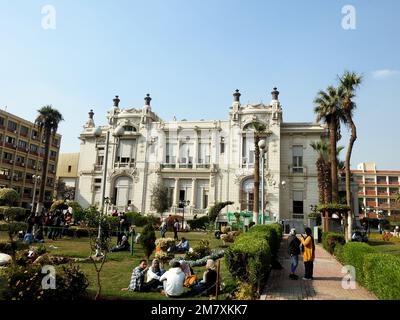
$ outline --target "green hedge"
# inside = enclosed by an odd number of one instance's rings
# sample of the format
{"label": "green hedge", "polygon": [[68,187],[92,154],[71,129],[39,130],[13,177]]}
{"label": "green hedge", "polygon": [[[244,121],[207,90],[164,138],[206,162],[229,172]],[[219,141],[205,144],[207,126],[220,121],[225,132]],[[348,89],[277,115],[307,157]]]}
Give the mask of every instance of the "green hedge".
{"label": "green hedge", "polygon": [[323,232],[322,235],[322,242],[324,249],[328,251],[330,254],[334,254],[335,248],[336,245],[339,244],[344,245],[345,243],[345,239],[343,234],[339,233],[327,232]]}
{"label": "green hedge", "polygon": [[148,224],[148,219],[144,216],[139,213],[135,212],[128,212],[126,213],[127,219],[131,225],[134,225],[138,227],[142,227]]}
{"label": "green hedge", "polygon": [[354,266],[356,274],[356,281],[372,292],[380,299],[400,300],[400,257],[395,255],[380,253],[374,248],[365,243],[351,242],[342,246],[340,245],[336,246],[335,251],[337,258],[342,264]]}
{"label": "green hedge", "polygon": [[241,234],[229,248],[226,252],[225,257],[228,268],[231,274],[240,281],[249,283],[258,292],[266,283],[271,267],[271,254],[270,247],[266,239],[263,237],[261,232],[256,232],[250,233]]}
{"label": "green hedge", "polygon": [[192,230],[199,229],[206,229],[206,225],[210,223],[210,220],[208,216],[204,216],[193,220],[188,220],[187,222]]}
{"label": "green hedge", "polygon": [[363,271],[364,275],[365,284],[368,289],[376,294],[379,299],[392,300],[400,300],[400,257],[398,256],[387,254],[367,254],[364,259]]}
{"label": "green hedge", "polygon": [[3,206],[1,207],[0,208],[0,214],[6,218],[10,220],[17,221],[25,221],[28,215],[27,216],[27,212],[25,208],[17,207],[13,207]]}
{"label": "green hedge", "polygon": [[363,268],[364,264],[364,260],[367,254],[376,253],[375,249],[369,245],[365,243],[354,242],[350,242],[345,244],[340,255],[340,259],[344,265],[352,265],[355,269],[356,275],[356,279],[361,285],[365,285],[365,274]]}
{"label": "green hedge", "polygon": [[249,230],[249,234],[255,233],[259,234],[260,237],[266,239],[270,247],[272,256],[276,256],[279,249],[280,244],[280,240],[276,230],[276,228],[271,225],[253,225]]}

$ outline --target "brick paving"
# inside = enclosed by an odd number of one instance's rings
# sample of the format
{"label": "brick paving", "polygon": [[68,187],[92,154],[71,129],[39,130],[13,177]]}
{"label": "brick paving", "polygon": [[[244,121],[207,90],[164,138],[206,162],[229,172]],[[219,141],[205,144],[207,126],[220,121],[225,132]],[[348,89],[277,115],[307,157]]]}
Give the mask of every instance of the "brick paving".
{"label": "brick paving", "polygon": [[304,265],[301,254],[299,257],[299,263],[296,272],[299,277],[298,281],[289,279],[290,269],[290,258],[287,252],[287,237],[285,237],[281,244],[278,256],[278,259],[284,269],[280,270],[272,270],[267,284],[259,300],[377,300],[375,296],[364,288],[357,284],[355,289],[344,289],[342,286],[342,278],[346,275],[342,272],[342,266],[338,261],[322,248],[322,245],[316,243],[316,258],[314,262],[314,279],[310,281],[302,280],[304,273]]}

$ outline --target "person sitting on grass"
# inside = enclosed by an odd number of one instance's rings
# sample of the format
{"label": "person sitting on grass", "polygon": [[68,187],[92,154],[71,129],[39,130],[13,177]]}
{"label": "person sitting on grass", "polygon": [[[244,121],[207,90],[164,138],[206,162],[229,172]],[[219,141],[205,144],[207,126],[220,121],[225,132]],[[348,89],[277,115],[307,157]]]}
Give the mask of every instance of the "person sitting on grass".
{"label": "person sitting on grass", "polygon": [[124,288],[120,290],[122,291],[126,291],[143,292],[147,292],[151,290],[151,286],[144,282],[145,278],[145,274],[149,269],[147,265],[147,261],[145,259],[141,259],[143,260],[140,260],[140,264],[133,270],[128,288]]}
{"label": "person sitting on grass", "polygon": [[190,250],[189,242],[186,238],[182,237],[180,242],[175,246],[175,252],[178,253],[185,253]]}
{"label": "person sitting on grass", "polygon": [[127,236],[123,235],[120,244],[116,247],[112,249],[111,248],[111,252],[115,252],[130,251],[130,245]]}
{"label": "person sitting on grass", "polygon": [[160,267],[160,263],[158,259],[153,259],[152,264],[147,273],[147,284],[152,285],[153,288],[156,289],[160,287],[162,288],[163,284],[160,280],[161,276],[165,273],[164,269]]}
{"label": "person sitting on grass", "polygon": [[214,260],[210,259],[208,259],[205,268],[207,269],[206,270],[203,274],[203,279],[193,286],[191,291],[190,291],[189,295],[195,296],[197,295],[199,296],[204,295],[208,296],[209,295],[215,295],[216,291],[217,279],[217,274]]}
{"label": "person sitting on grass", "polygon": [[181,268],[180,262],[173,262],[170,269],[166,272],[160,277],[160,281],[163,282],[164,289],[161,293],[169,297],[181,297],[184,291],[184,285],[185,275]]}

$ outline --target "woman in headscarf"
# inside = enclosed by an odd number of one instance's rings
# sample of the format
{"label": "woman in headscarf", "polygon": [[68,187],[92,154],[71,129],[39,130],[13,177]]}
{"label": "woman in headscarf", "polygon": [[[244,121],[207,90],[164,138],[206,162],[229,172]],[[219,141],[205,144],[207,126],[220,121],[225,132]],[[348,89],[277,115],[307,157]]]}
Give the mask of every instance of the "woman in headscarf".
{"label": "woman in headscarf", "polygon": [[197,280],[197,276],[194,274],[193,270],[185,260],[180,260],[180,262],[181,268],[185,275],[185,277],[184,286],[189,287],[193,285]]}
{"label": "woman in headscarf", "polygon": [[161,268],[160,263],[158,259],[154,259],[151,266],[147,272],[147,283],[150,287],[155,288],[159,287],[159,285],[162,289],[162,284],[159,280],[161,276],[165,273],[165,269]]}

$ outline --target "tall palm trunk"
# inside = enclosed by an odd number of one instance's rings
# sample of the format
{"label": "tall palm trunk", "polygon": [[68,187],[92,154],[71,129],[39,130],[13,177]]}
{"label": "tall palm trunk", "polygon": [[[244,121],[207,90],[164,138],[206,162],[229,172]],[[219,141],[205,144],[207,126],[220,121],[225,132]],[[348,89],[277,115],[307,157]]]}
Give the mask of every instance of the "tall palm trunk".
{"label": "tall palm trunk", "polygon": [[331,169],[332,191],[332,202],[334,203],[338,203],[338,180],[337,159],[337,148],[336,144],[337,140],[337,129],[335,121],[331,121],[329,125],[330,145],[330,155]]}
{"label": "tall palm trunk", "polygon": [[44,203],[45,190],[47,179],[47,171],[49,154],[50,150],[51,130],[47,128],[44,128],[45,142],[45,153],[44,157],[43,162],[41,181],[39,194],[39,198],[36,211],[39,214],[41,214],[43,209]]}
{"label": "tall palm trunk", "polygon": [[253,218],[255,223],[258,224],[259,214],[259,198],[260,188],[259,190],[260,182],[260,174],[259,170],[260,166],[259,160],[260,150],[259,152],[258,142],[260,141],[260,137],[256,132],[254,139],[255,146],[255,150],[254,155],[255,155],[254,166],[254,197],[253,214]]}
{"label": "tall palm trunk", "polygon": [[[351,128],[351,137],[350,135],[349,143],[346,154],[346,164],[345,168],[346,178],[345,184],[346,182],[346,199],[347,205],[351,207],[351,185],[350,181],[351,175],[351,169],[350,167],[351,157],[353,146],[357,138],[357,132],[356,127],[352,119],[352,117],[347,114],[346,113],[346,117],[349,124]],[[348,223],[347,236],[348,240],[350,240],[352,235],[353,215],[352,214],[353,210],[350,210],[350,214],[348,216]]]}
{"label": "tall palm trunk", "polygon": [[319,204],[323,204],[325,200],[325,186],[324,182],[325,178],[324,167],[324,161],[322,157],[321,155],[317,160],[316,165],[318,173],[318,178],[319,198]]}
{"label": "tall palm trunk", "polygon": [[326,161],[324,166],[325,170],[325,182],[324,180],[325,186],[325,203],[331,203],[332,201],[332,189],[331,170],[331,165],[330,161]]}

